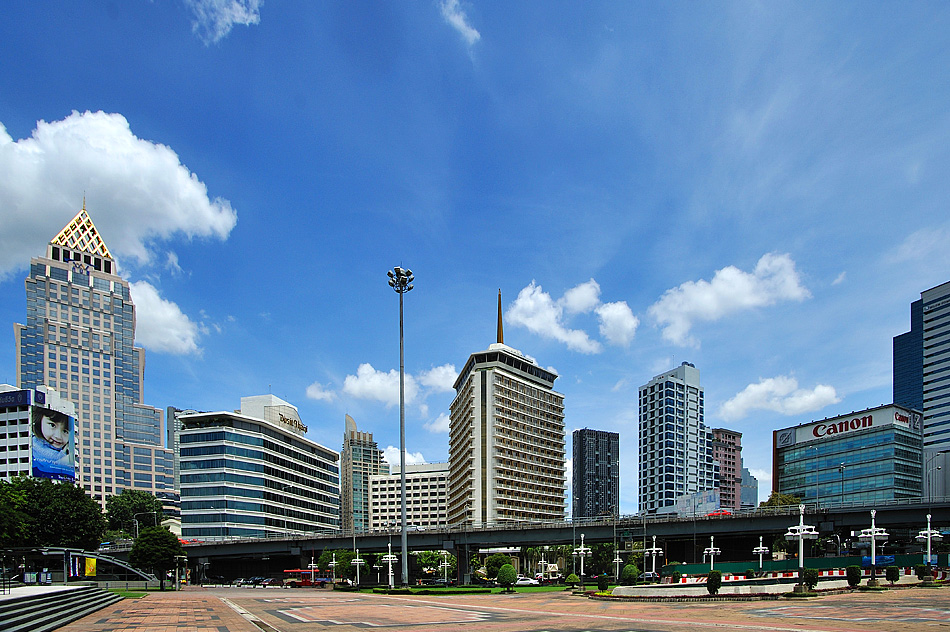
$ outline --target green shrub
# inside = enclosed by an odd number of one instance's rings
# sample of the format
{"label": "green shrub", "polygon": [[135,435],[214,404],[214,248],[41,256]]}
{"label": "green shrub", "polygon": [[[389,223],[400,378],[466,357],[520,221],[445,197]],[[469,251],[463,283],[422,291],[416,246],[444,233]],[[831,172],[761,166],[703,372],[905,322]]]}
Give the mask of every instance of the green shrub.
{"label": "green shrub", "polygon": [[900,568],[894,565],[890,565],[885,568],[885,577],[888,582],[892,584],[897,582],[900,578]]}
{"label": "green shrub", "polygon": [[848,584],[852,588],[857,586],[861,581],[862,576],[862,572],[860,567],[856,565],[846,567],[846,576]]}
{"label": "green shrub", "polygon": [[747,568],[745,572],[745,577],[748,579],[754,578],[756,575],[756,570],[751,568]]}
{"label": "green shrub", "polygon": [[924,564],[919,564],[915,566],[915,572],[917,579],[923,581],[926,577],[933,576],[928,566]]}
{"label": "green shrub", "polygon": [[506,591],[510,591],[511,587],[517,579],[517,574],[512,564],[504,564],[498,571],[496,580],[498,584],[504,587]]}
{"label": "green shrub", "polygon": [[716,595],[721,586],[722,578],[722,572],[717,570],[711,570],[708,575],[706,584],[707,590],[711,595]]}
{"label": "green shrub", "polygon": [[679,583],[682,577],[682,573],[678,569],[674,568],[667,573],[667,576],[671,578],[672,583]]}
{"label": "green shrub", "polygon": [[579,578],[576,574],[572,573],[566,578],[565,583],[566,583],[573,588],[580,582]]}
{"label": "green shrub", "polygon": [[637,566],[633,564],[626,564],[622,570],[621,575],[621,583],[624,585],[634,585],[639,577],[640,572]]}
{"label": "green shrub", "polygon": [[802,583],[807,586],[810,590],[814,589],[818,583],[819,579],[819,570],[811,568],[807,568],[803,570]]}
{"label": "green shrub", "polygon": [[602,592],[607,590],[609,586],[609,577],[605,574],[600,574],[597,579],[598,590]]}

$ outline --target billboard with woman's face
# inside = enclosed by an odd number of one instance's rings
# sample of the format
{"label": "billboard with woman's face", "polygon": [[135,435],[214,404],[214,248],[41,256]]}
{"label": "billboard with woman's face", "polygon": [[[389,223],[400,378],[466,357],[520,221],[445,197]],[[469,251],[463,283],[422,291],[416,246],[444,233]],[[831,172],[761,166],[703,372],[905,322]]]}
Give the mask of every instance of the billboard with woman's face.
{"label": "billboard with woman's face", "polygon": [[33,477],[64,481],[75,482],[75,419],[61,412],[38,406],[32,408],[32,448],[31,452]]}

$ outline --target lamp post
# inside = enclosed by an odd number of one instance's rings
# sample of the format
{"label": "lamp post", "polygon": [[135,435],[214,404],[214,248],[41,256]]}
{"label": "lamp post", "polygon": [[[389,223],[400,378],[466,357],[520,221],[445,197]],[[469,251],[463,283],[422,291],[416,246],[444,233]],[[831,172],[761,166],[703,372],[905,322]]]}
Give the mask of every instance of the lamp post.
{"label": "lamp post", "polygon": [[400,392],[400,457],[401,505],[401,553],[403,561],[402,568],[402,586],[408,586],[408,545],[406,495],[406,469],[405,456],[406,452],[405,437],[405,380],[404,351],[404,318],[403,314],[404,294],[412,290],[414,277],[410,270],[397,266],[392,270],[387,272],[390,287],[399,294],[399,323],[400,369],[399,378]]}
{"label": "lamp post", "polygon": [[356,553],[356,557],[351,560],[351,565],[356,566],[356,586],[360,586],[360,567],[365,564],[365,561],[359,557],[359,551],[357,548]]}
{"label": "lamp post", "polygon": [[644,554],[651,557],[651,572],[655,574],[656,557],[663,554],[663,549],[656,546],[656,540],[657,536],[653,534],[652,539],[653,544],[652,547],[644,550]]}
{"label": "lamp post", "polygon": [[804,516],[805,504],[799,504],[800,519],[799,524],[790,526],[785,535],[786,540],[798,540],[799,546],[799,579],[803,581],[804,559],[804,541],[807,539],[817,539],[818,533],[813,526],[804,524]]}
{"label": "lamp post", "polygon": [[336,568],[335,551],[332,555],[332,560],[329,565],[331,569],[331,580],[334,585],[335,583],[335,566]]}
{"label": "lamp post", "polygon": [[868,583],[869,586],[876,586],[878,583],[875,577],[876,565],[876,541],[881,540],[886,542],[888,535],[886,531],[882,528],[875,526],[875,522],[876,510],[871,510],[871,525],[870,529],[863,529],[858,539],[870,541],[870,546],[871,578]]}
{"label": "lamp post", "polygon": [[710,571],[714,570],[714,556],[721,554],[721,550],[714,546],[714,536],[710,536],[710,546],[704,550],[704,560],[708,555],[710,562]]}
{"label": "lamp post", "polygon": [[140,515],[146,515],[150,514],[155,516],[155,522],[157,523],[157,511],[147,511],[145,512],[141,512],[133,514],[133,520],[135,528],[135,536],[137,540],[139,533],[139,522],[136,518]]}
{"label": "lamp post", "polygon": [[915,539],[920,542],[926,541],[927,545],[927,552],[926,563],[928,566],[933,564],[932,557],[932,548],[931,546],[932,540],[940,541],[942,540],[942,536],[939,531],[933,530],[931,527],[931,514],[927,514],[927,529],[921,531]]}
{"label": "lamp post", "polygon": [[390,541],[388,544],[388,554],[382,559],[388,566],[388,585],[391,590],[394,586],[393,571],[392,566],[393,562],[397,561],[397,557],[392,554],[392,544]]}
{"label": "lamp post", "polygon": [[441,556],[442,554],[443,559],[442,563],[439,565],[443,568],[444,574],[445,585],[448,586],[448,571],[451,565],[448,561],[449,552],[444,550],[440,551]]}
{"label": "lamp post", "polygon": [[769,553],[769,549],[763,545],[763,536],[759,536],[759,546],[753,549],[753,553],[759,556],[759,570],[761,571],[763,568],[763,556]]}
{"label": "lamp post", "polygon": [[584,545],[585,534],[581,533],[581,545],[573,550],[574,556],[580,557],[580,577],[581,589],[583,592],[584,584],[584,558],[591,554],[591,549]]}

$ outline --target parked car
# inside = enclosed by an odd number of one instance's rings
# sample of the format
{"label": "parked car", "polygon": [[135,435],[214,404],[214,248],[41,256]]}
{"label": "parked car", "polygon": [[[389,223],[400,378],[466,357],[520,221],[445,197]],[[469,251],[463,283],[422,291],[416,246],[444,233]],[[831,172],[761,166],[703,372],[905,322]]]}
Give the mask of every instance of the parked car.
{"label": "parked car", "polygon": [[440,586],[444,587],[449,586],[455,586],[455,580],[450,578],[449,579],[441,578],[437,578],[428,583],[434,586]]}
{"label": "parked car", "polygon": [[707,514],[707,517],[726,516],[730,516],[733,514],[729,511],[724,509],[720,509]]}
{"label": "parked car", "polygon": [[244,578],[237,578],[231,582],[232,587],[233,586],[241,586],[247,582],[248,580]]}
{"label": "parked car", "polygon": [[533,578],[521,576],[516,579],[515,586],[522,586],[539,585],[539,581]]}
{"label": "parked car", "polygon": [[659,574],[653,572],[644,572],[639,575],[639,580],[646,582],[658,582],[660,579]]}
{"label": "parked car", "polygon": [[261,587],[275,586],[280,587],[278,586],[283,586],[283,578],[267,578],[260,582]]}

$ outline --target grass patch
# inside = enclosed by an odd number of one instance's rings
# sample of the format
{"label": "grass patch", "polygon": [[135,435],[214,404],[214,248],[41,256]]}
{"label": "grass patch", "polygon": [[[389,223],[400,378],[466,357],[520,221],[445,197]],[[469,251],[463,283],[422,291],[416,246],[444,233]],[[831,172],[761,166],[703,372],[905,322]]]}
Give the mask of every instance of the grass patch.
{"label": "grass patch", "polygon": [[116,594],[124,598],[129,599],[137,599],[145,596],[149,593],[146,591],[140,591],[120,589],[109,589],[109,592]]}

